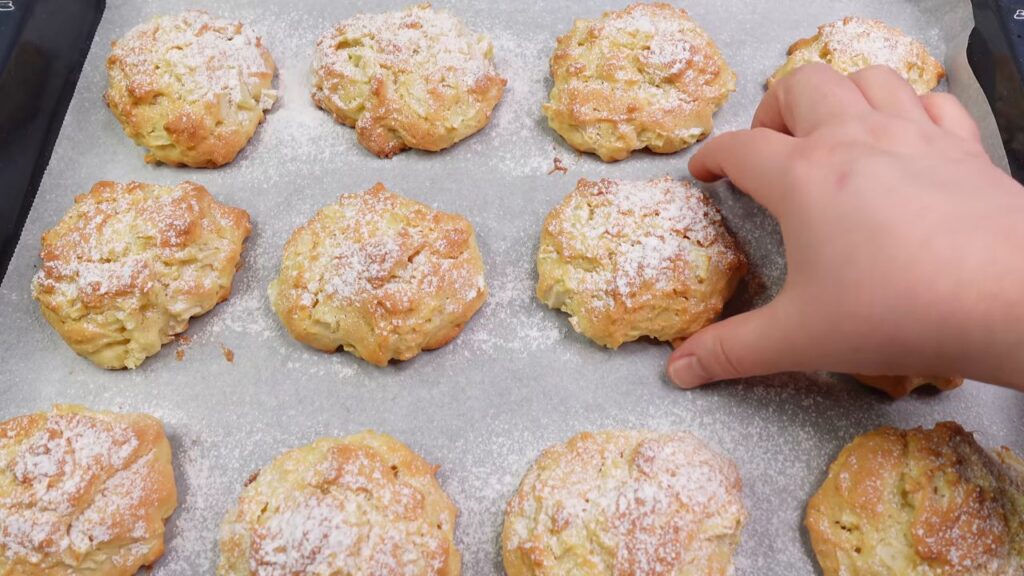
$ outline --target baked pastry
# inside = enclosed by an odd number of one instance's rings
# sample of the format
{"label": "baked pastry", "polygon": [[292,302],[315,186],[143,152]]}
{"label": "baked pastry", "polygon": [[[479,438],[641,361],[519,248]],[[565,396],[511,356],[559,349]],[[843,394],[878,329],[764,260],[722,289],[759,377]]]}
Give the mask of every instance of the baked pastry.
{"label": "baked pastry", "polygon": [[131,182],[124,184],[101,180],[87,194],[77,196],[74,205],[55,227],[42,236],[41,265],[32,282],[32,295],[39,303],[44,317],[74,351],[106,369],[135,368],[175,335],[186,330],[191,317],[203,314],[228,297],[243,244],[251,229],[246,211],[219,203],[202,186],[187,181],[173,187]]}
{"label": "baked pastry", "polygon": [[609,349],[645,336],[668,342],[683,339],[715,320],[746,271],[746,261],[710,200],[694,185],[667,177],[651,181],[579,180],[576,187],[545,219],[537,259],[538,276],[537,297],[550,307],[567,312],[573,329]]}
{"label": "baked pastry", "polygon": [[747,515],[741,497],[741,480],[733,461],[713,451],[693,434],[632,431],[581,433],[565,443],[546,449],[526,474],[506,509],[502,538],[504,568],[508,576],[619,575],[675,576],[680,575],[732,575],[732,559]]}
{"label": "baked pastry", "polygon": [[142,567],[153,564],[164,551],[164,523],[176,507],[176,490],[169,444],[159,420],[147,415],[94,412],[77,405],[56,405],[51,412],[25,415],[0,423],[0,574],[14,576],[132,576]]}
{"label": "baked pastry", "polygon": [[857,437],[840,452],[821,487],[808,504],[805,520],[812,546],[825,576],[846,574],[871,575],[908,574],[927,576],[1007,576],[1024,574],[1024,465],[1008,448],[991,455],[955,422],[941,422],[930,430],[882,428]]}
{"label": "baked pastry", "polygon": [[272,86],[275,69],[274,61],[258,36],[241,22],[213,17],[202,11],[191,10],[175,16],[161,16],[137,26],[113,44],[107,63],[109,86],[103,98],[130,138],[148,149],[145,161],[196,167],[217,167],[231,162],[248,142],[278,96]]}
{"label": "baked pastry", "polygon": [[945,71],[941,63],[929,54],[927,48],[919,41],[906,35],[900,30],[881,21],[854,17],[847,18],[820,26],[816,35],[796,41],[789,47],[787,60],[768,80],[769,87],[777,80],[801,66],[811,62],[823,62],[840,72],[847,75],[872,65],[885,65],[891,67],[909,82],[918,94],[924,94],[934,89],[945,75]]}
{"label": "baked pastry", "polygon": [[948,391],[959,387],[963,382],[963,378],[957,377],[922,377],[900,376],[873,376],[857,374],[853,378],[864,384],[882,390],[895,399],[903,398],[916,388],[930,385],[942,391]]}
{"label": "baked pastry", "polygon": [[240,576],[358,574],[437,576],[458,576],[461,572],[461,558],[453,540],[457,508],[435,479],[436,468],[396,439],[372,431],[337,439],[325,438],[282,454],[255,476],[243,489],[236,508],[228,512],[221,525],[218,576]]}
{"label": "baked pastry", "polygon": [[419,4],[400,11],[377,14],[361,14],[342,22],[318,39],[313,64],[313,100],[318,106],[331,113],[338,122],[354,128],[359,142],[371,152],[382,158],[390,157],[408,148],[436,151],[446,148],[482,129],[489,121],[491,112],[502,96],[507,81],[496,73],[492,59],[492,44],[487,36],[473,32],[449,12],[433,10],[429,4]]}
{"label": "baked pastry", "polygon": [[575,149],[596,154],[606,162],[626,159],[635,150],[646,148],[658,153],[674,153],[708,136],[712,129],[712,116],[735,90],[736,78],[713,41],[690,17],[685,10],[663,3],[636,3],[623,10],[606,12],[598,20],[576,20],[571,31],[558,38],[549,66],[553,83],[548,102],[543,107],[549,125]]}
{"label": "baked pastry", "polygon": [[299,341],[325,352],[335,352],[339,347],[373,364],[385,367],[391,359],[408,360],[423,351],[439,348],[455,338],[486,298],[483,265],[472,225],[462,216],[441,212],[392,192],[379,183],[363,193],[341,195],[339,201],[320,210],[311,220],[294,232],[285,246],[280,273],[267,290],[273,308],[290,334]]}

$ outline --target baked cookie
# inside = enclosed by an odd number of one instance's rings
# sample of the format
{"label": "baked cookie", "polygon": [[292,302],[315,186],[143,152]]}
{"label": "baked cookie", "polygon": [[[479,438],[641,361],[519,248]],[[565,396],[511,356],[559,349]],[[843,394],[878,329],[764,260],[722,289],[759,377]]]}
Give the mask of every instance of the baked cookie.
{"label": "baked cookie", "polygon": [[278,96],[272,85],[275,68],[273,59],[256,34],[241,22],[211,17],[207,12],[191,10],[175,16],[161,16],[135,27],[113,44],[107,63],[109,87],[104,96],[105,101],[129,137],[148,150],[145,161],[196,167],[217,167],[231,162],[250,139]]}
{"label": "baked cookie", "polygon": [[576,187],[545,219],[537,259],[538,276],[537,297],[550,307],[567,312],[573,329],[609,349],[645,336],[665,341],[684,339],[716,319],[746,271],[746,262],[713,203],[694,185],[667,177],[651,181],[579,180]]}
{"label": "baked cookie", "polygon": [[945,75],[945,71],[941,63],[929,54],[926,47],[919,41],[907,36],[900,30],[880,21],[854,17],[847,18],[820,26],[814,36],[796,41],[788,49],[788,59],[768,80],[769,87],[777,80],[803,65],[812,62],[823,62],[840,72],[847,75],[873,65],[885,65],[894,69],[911,84],[918,94],[924,94],[934,89]]}
{"label": "baked cookie", "polygon": [[903,398],[916,388],[930,385],[942,391],[948,391],[959,387],[963,382],[963,378],[957,377],[922,377],[900,376],[872,376],[856,374],[854,378],[864,384],[882,390],[895,399]]}
{"label": "baked cookie", "polygon": [[435,479],[436,468],[396,439],[372,431],[337,439],[322,439],[282,454],[255,476],[242,491],[237,507],[228,512],[221,525],[218,576],[341,575],[376,574],[420,576],[458,576],[461,572],[461,558],[453,539],[458,510]]}
{"label": "baked cookie", "polygon": [[93,412],[81,406],[56,405],[51,412],[21,416],[0,423],[0,574],[14,576],[129,576],[160,558],[164,549],[164,523],[176,507],[176,489],[171,460],[171,450],[160,421],[148,415]]}
{"label": "baked cookie", "polygon": [[941,422],[931,430],[882,428],[856,438],[840,452],[821,487],[808,504],[805,520],[812,546],[825,575],[856,574],[864,576],[898,574],[930,576],[1007,576],[1024,574],[1024,464],[1006,447],[991,456],[955,422]]}
{"label": "baked cookie", "polygon": [[74,205],[55,227],[42,235],[41,266],[32,282],[32,295],[39,303],[44,317],[74,351],[106,369],[135,368],[175,335],[187,329],[189,318],[203,314],[228,297],[243,245],[250,231],[249,216],[244,210],[220,204],[200,185],[187,181],[173,187],[131,182],[124,184],[101,180],[87,194],[76,197]]}
{"label": "baked cookie", "polygon": [[735,90],[736,78],[712,40],[683,10],[664,3],[636,3],[623,10],[606,12],[598,20],[576,20],[572,29],[558,39],[550,64],[553,86],[543,110],[551,127],[575,149],[596,154],[606,162],[622,160],[636,150],[647,148],[656,153],[674,153],[708,136],[713,127],[712,116]]}
{"label": "baked cookie", "polygon": [[354,128],[359,142],[371,152],[382,158],[390,157],[408,148],[436,151],[446,148],[482,129],[488,122],[493,109],[502,96],[507,81],[496,73],[492,59],[492,44],[487,36],[473,32],[449,12],[433,10],[429,4],[418,4],[401,11],[378,14],[361,14],[342,22],[318,39],[313,64],[313,100],[318,106],[331,113],[338,122]]}
{"label": "baked cookie", "polygon": [[340,348],[380,367],[392,360],[408,360],[423,351],[439,348],[455,338],[486,298],[483,265],[472,225],[462,216],[442,212],[395,194],[379,183],[363,193],[341,195],[339,201],[320,210],[311,220],[294,232],[285,246],[280,273],[267,290],[273,308],[290,334],[299,341],[328,353]]}
{"label": "baked cookie", "polygon": [[618,575],[672,576],[689,575],[732,575],[732,560],[746,517],[738,471],[732,461],[717,453],[692,434],[631,431],[582,432],[565,443],[546,449],[526,474],[506,509],[502,538],[504,568],[509,576]]}

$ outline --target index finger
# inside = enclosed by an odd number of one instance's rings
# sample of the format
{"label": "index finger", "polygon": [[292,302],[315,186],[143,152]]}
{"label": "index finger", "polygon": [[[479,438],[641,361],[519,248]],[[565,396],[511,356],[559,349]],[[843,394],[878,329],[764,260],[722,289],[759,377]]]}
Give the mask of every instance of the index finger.
{"label": "index finger", "polygon": [[795,142],[793,137],[767,128],[756,128],[725,133],[714,137],[705,142],[688,163],[690,172],[695,179],[707,182],[727,177],[740,189],[777,215],[778,201],[785,192],[785,173],[791,161]]}
{"label": "index finger", "polygon": [[871,110],[871,106],[855,83],[827,65],[819,63],[809,63],[774,83],[765,95],[755,113],[751,127],[756,128],[763,127],[794,136],[806,136],[841,117],[855,115]]}

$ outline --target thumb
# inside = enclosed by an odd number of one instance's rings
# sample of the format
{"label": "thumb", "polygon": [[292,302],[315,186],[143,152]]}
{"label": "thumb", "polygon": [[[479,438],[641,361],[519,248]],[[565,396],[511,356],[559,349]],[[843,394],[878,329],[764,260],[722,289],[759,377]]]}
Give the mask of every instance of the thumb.
{"label": "thumb", "polygon": [[668,377],[680,388],[694,388],[710,382],[772,373],[794,369],[797,362],[794,356],[799,348],[793,345],[795,331],[786,329],[785,315],[780,313],[781,305],[778,298],[764,307],[711,324],[684,341],[682,345],[673,352],[668,363]]}

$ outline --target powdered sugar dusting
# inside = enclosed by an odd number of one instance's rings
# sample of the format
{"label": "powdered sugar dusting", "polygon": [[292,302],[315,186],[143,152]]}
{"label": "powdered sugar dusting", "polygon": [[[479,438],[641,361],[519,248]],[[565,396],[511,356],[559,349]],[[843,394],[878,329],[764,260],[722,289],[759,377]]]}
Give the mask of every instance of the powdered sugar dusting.
{"label": "powdered sugar dusting", "polygon": [[450,561],[450,542],[455,514],[432,480],[433,469],[389,444],[394,441],[362,435],[346,439],[324,439],[284,454],[267,467],[244,489],[238,508],[229,512],[221,529],[222,573],[251,573],[260,576],[289,576],[295,574],[398,574],[419,575],[439,574]]}
{"label": "powdered sugar dusting", "polygon": [[680,566],[698,567],[715,565],[714,557],[735,548],[746,514],[740,496],[739,476],[735,466],[689,433],[661,434],[634,432],[607,432],[581,435],[545,451],[525,477],[506,514],[506,552],[521,554],[535,561],[568,573],[581,566],[604,566],[609,572],[652,576],[675,574]]}
{"label": "powdered sugar dusting", "polygon": [[553,156],[562,153],[567,161],[572,153],[559,152],[559,143],[552,139],[540,111],[547,95],[548,63],[551,48],[550,40],[540,35],[514,35],[492,24],[488,31],[494,43],[494,57],[498,71],[509,80],[502,98],[495,109],[490,124],[482,133],[460,144],[458,149],[465,149],[472,158],[487,158],[487,167],[511,175],[543,174],[550,170]]}
{"label": "powdered sugar dusting", "polygon": [[[367,192],[343,195],[337,204],[326,207],[305,227],[297,231],[296,238],[309,238],[316,247],[308,253],[294,252],[285,255],[286,269],[290,271],[289,260],[309,258],[305,265],[312,269],[309,283],[293,288],[299,290],[298,304],[312,309],[322,302],[333,306],[362,306],[368,301],[392,301],[404,311],[420,306],[423,301],[443,294],[445,301],[440,313],[457,314],[486,291],[483,277],[475,268],[476,255],[472,245],[470,228],[461,217],[436,212],[422,205],[405,199],[378,185]],[[401,319],[397,317],[378,319],[385,324],[401,324]],[[293,287],[286,283],[282,286],[290,291]]]}
{"label": "powdered sugar dusting", "polygon": [[843,62],[862,62],[861,66],[870,65],[886,65],[898,71],[904,71],[908,64],[920,59],[922,54],[927,55],[927,50],[921,43],[880,21],[852,17],[820,26],[819,33],[827,51],[827,59]]}
{"label": "powdered sugar dusting", "polygon": [[555,246],[542,246],[542,255],[554,249],[558,257],[571,265],[567,286],[570,291],[602,295],[595,300],[597,306],[622,300],[628,307],[642,297],[641,288],[658,291],[671,290],[683,277],[697,283],[703,273],[696,254],[705,253],[714,261],[725,262],[731,257],[731,244],[718,212],[694,186],[667,178],[648,181],[602,180],[598,182],[583,180],[555,212],[547,230],[555,240]]}
{"label": "powdered sugar dusting", "polygon": [[[357,15],[344,21],[319,40],[313,62],[314,78],[326,69],[348,79],[369,83],[372,77],[385,71],[399,77],[413,74],[438,81],[441,87],[451,90],[468,90],[483,77],[496,75],[490,56],[492,46],[486,36],[474,34],[454,16],[444,10],[434,10],[426,3],[401,11]],[[357,103],[337,101],[339,107],[349,108]],[[330,99],[338,99],[339,95],[330,93],[323,96]],[[393,84],[397,87],[406,83],[396,79]]]}
{"label": "powdered sugar dusting", "polygon": [[137,26],[115,43],[111,52],[111,61],[118,62],[129,86],[138,98],[169,88],[174,90],[175,95],[189,101],[225,98],[225,103],[231,106],[256,107],[269,110],[276,99],[276,91],[261,89],[261,84],[273,77],[274,67],[258,36],[247,26],[238,21],[215,18],[203,11],[191,10],[176,16],[163,16]]}
{"label": "powdered sugar dusting", "polygon": [[682,10],[666,4],[636,3],[623,10],[606,12],[598,20],[577,20],[571,30],[559,39],[550,63],[554,84],[545,111],[553,127],[577,148],[596,153],[606,160],[621,160],[635,150],[647,147],[662,152],[677,151],[701,139],[711,128],[710,118],[735,88],[735,75],[727,65],[710,37]]}
{"label": "powdered sugar dusting", "polygon": [[[139,452],[140,440],[127,424],[70,411],[57,411],[43,416],[27,416],[7,422],[0,432],[0,471],[7,470],[13,477],[14,483],[6,488],[0,502],[0,550],[7,559],[39,563],[45,555],[86,557],[117,539],[129,538],[142,542],[154,537],[144,518],[138,518],[139,523],[127,526],[117,524],[130,517],[118,511],[139,510],[145,515],[151,512],[140,505],[146,492],[150,490],[148,471],[152,466],[153,452]],[[126,553],[124,562],[137,561],[136,554]],[[36,428],[27,437],[19,439],[18,434]],[[145,555],[150,545],[144,545],[137,552]],[[42,422],[35,423],[34,418],[43,418]]]}
{"label": "powdered sugar dusting", "polygon": [[[259,576],[289,576],[296,573],[329,573],[337,568],[347,558],[351,558],[358,543],[359,531],[346,521],[343,510],[325,497],[313,495],[305,498],[298,498],[295,503],[283,505],[259,530],[259,536],[253,539],[260,544],[253,550],[250,566],[253,573]],[[349,570],[359,567],[347,566]]]}

